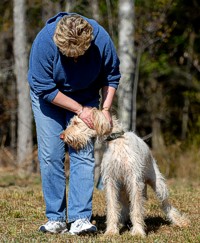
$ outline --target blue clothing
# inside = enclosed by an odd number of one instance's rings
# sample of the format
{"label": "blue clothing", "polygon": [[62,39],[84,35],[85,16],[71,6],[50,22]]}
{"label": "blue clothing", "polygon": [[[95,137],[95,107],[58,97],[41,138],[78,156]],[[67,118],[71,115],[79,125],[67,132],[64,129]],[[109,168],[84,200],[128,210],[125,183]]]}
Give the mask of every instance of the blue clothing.
{"label": "blue clothing", "polygon": [[33,44],[30,56],[29,70],[28,75],[28,80],[31,88],[36,95],[50,102],[54,99],[58,92],[60,91],[84,105],[85,102],[99,98],[99,90],[104,86],[111,86],[117,89],[120,77],[119,66],[119,60],[112,41],[109,35],[102,26],[101,26],[94,20],[83,17],[90,23],[93,28],[93,34],[94,38],[92,41],[91,45],[84,55],[79,57],[77,62],[74,62],[73,58],[64,56],[58,49],[53,40],[54,31],[58,22],[64,15],[68,15],[70,13],[59,13],[48,21],[42,30],[38,34]]}
{"label": "blue clothing", "polygon": [[[66,211],[67,211],[68,224],[78,219],[85,218],[91,219],[92,213],[92,198],[94,186],[94,170],[95,166],[94,155],[94,141],[88,143],[87,147],[77,152],[73,148],[69,147],[70,167],[69,187],[68,194],[68,206],[66,210],[66,179],[64,166],[65,156],[65,145],[59,136],[65,128],[74,114],[74,113],[63,109],[48,102],[41,98],[37,97],[33,91],[31,91],[32,108],[33,110],[36,123],[38,146],[38,157],[40,162],[40,166],[42,182],[42,187],[46,208],[46,215],[48,220],[57,221],[66,221]],[[94,107],[98,107],[98,103],[87,103],[88,106]]]}
{"label": "blue clothing", "polygon": [[65,94],[85,106],[99,107],[99,90],[104,86],[110,86],[117,89],[120,77],[119,68],[119,61],[113,44],[108,34],[96,21],[83,17],[92,25],[94,38],[89,48],[84,55],[79,57],[76,63],[73,58],[64,56],[58,49],[53,40],[54,31],[59,20],[69,13],[60,13],[48,21],[45,26],[38,34],[33,44],[30,56],[28,79],[31,89],[31,93],[32,107],[36,124],[37,137],[38,143],[38,152],[42,181],[42,186],[46,207],[46,215],[49,220],[62,221],[66,221],[66,210],[69,223],[81,218],[86,218],[90,219],[92,214],[92,198],[94,186],[94,170],[95,166],[94,159],[94,145],[92,140],[87,147],[77,152],[70,147],[68,148],[70,159],[70,172],[67,211],[66,208],[66,181],[64,165],[65,155],[65,143],[60,139],[60,135],[75,113],[59,107],[51,103],[59,91]]}

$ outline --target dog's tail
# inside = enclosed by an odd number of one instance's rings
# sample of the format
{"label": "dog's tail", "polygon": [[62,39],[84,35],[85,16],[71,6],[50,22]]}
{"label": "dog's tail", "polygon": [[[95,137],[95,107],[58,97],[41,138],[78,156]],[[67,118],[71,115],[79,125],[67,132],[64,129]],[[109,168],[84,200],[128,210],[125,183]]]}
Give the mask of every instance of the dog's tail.
{"label": "dog's tail", "polygon": [[152,155],[152,160],[153,172],[150,174],[153,175],[151,179],[151,183],[150,184],[155,192],[157,197],[161,203],[166,199],[167,199],[169,195],[168,190],[165,179],[162,174],[161,174],[157,164],[155,160]]}
{"label": "dog's tail", "polygon": [[171,223],[180,227],[186,227],[190,224],[190,220],[185,216],[187,215],[182,214],[174,207],[168,202],[168,199],[167,199],[162,202],[162,208],[166,215],[168,219]]}
{"label": "dog's tail", "polygon": [[190,221],[186,218],[186,216],[181,214],[178,210],[171,205],[168,199],[169,195],[168,189],[164,178],[160,172],[156,162],[154,158],[152,158],[153,166],[154,167],[155,179],[153,182],[152,187],[154,190],[158,198],[161,203],[161,207],[164,212],[171,223],[180,227],[184,227],[189,225]]}

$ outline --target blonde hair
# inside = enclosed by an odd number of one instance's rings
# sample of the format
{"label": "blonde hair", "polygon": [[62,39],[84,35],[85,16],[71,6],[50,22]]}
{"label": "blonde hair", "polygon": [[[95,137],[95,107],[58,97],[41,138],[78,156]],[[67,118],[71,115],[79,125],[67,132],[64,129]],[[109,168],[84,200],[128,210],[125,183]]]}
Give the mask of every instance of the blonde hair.
{"label": "blonde hair", "polygon": [[92,38],[93,38],[92,34],[93,30],[92,26],[84,19],[81,16],[77,15],[72,15],[68,16],[64,16],[58,23],[53,37],[55,43],[61,52],[68,57],[77,57],[84,54],[91,44]]}

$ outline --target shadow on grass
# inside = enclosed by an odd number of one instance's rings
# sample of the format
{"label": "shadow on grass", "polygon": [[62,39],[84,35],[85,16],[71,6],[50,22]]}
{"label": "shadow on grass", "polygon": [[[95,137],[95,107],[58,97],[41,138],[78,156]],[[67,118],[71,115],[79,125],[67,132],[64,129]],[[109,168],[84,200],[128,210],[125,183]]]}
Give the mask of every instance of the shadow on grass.
{"label": "shadow on grass", "polygon": [[[158,231],[160,227],[161,227],[164,225],[170,225],[170,222],[161,217],[154,217],[150,216],[150,217],[145,218],[146,229],[146,233],[149,234],[150,232],[154,232],[154,233]],[[92,217],[93,222],[94,221],[96,221],[96,225],[99,233],[104,233],[106,229],[106,217],[105,215],[103,216],[96,215]],[[123,226],[120,230],[120,234],[122,234],[130,230],[132,226],[132,224],[130,220],[129,222],[127,222],[126,226]]]}
{"label": "shadow on grass", "polygon": [[98,232],[103,233],[105,232],[106,228],[106,218],[105,214],[104,216],[94,215],[96,216],[92,216],[92,221],[96,221],[96,225],[98,230]]}
{"label": "shadow on grass", "polygon": [[170,222],[161,217],[157,216],[159,217],[154,217],[150,216],[152,217],[148,217],[145,219],[146,229],[146,233],[148,234],[150,232],[154,232],[154,233],[158,231],[160,227],[162,227],[164,225],[170,225]]}

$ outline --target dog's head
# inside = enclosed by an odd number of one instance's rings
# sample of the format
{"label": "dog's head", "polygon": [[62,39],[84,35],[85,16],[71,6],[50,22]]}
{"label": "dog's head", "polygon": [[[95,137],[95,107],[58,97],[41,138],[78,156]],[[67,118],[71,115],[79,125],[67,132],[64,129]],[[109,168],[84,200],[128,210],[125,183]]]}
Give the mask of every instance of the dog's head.
{"label": "dog's head", "polygon": [[74,116],[71,120],[70,123],[64,132],[60,135],[61,139],[70,146],[77,150],[84,148],[91,138],[96,137],[101,138],[106,136],[112,133],[113,130],[116,130],[116,127],[117,121],[115,117],[114,119],[114,123],[112,123],[116,126],[112,128],[109,122],[104,115],[103,112],[95,108],[92,109],[92,114],[94,126],[94,129],[90,129],[78,116]]}
{"label": "dog's head", "polygon": [[71,120],[69,125],[68,126],[63,132],[60,136],[61,139],[70,146],[77,150],[79,150],[85,147],[85,146],[92,137],[95,137],[96,134],[94,130],[90,129],[78,116],[74,116]]}

